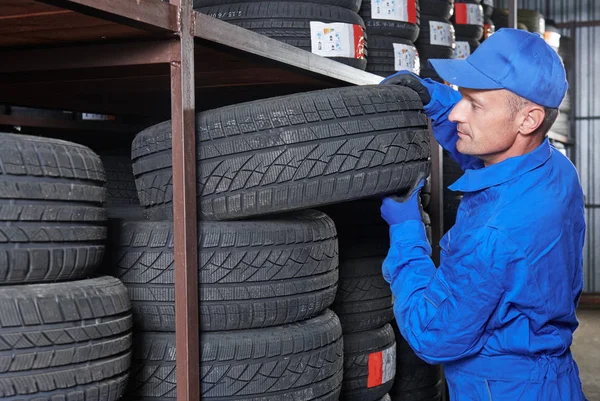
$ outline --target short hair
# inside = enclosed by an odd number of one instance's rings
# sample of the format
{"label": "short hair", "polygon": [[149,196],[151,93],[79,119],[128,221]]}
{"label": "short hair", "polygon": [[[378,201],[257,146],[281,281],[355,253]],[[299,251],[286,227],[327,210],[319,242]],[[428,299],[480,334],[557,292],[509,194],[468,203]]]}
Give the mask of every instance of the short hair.
{"label": "short hair", "polygon": [[[545,136],[549,131],[556,120],[559,114],[559,109],[543,106],[542,107],[545,113],[544,119],[538,128],[536,129],[535,134],[540,134]],[[511,112],[511,119],[514,119],[519,111],[526,105],[531,102],[526,99],[522,97],[511,92],[508,92],[507,98],[509,107]]]}

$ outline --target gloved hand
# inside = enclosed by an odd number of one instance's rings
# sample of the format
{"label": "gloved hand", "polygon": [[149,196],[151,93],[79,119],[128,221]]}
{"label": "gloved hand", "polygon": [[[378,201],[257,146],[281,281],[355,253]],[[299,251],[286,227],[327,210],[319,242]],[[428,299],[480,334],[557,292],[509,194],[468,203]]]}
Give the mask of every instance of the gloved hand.
{"label": "gloved hand", "polygon": [[384,198],[380,209],[382,217],[389,225],[401,224],[406,221],[413,220],[421,221],[422,219],[420,209],[420,200],[418,195],[424,184],[424,179],[421,179],[417,184],[407,195],[404,199],[394,196]]}
{"label": "gloved hand", "polygon": [[402,70],[386,78],[380,82],[380,85],[399,85],[408,87],[414,90],[420,97],[424,106],[428,104],[431,100],[431,94],[435,87],[435,81],[425,80],[410,72],[405,70]]}

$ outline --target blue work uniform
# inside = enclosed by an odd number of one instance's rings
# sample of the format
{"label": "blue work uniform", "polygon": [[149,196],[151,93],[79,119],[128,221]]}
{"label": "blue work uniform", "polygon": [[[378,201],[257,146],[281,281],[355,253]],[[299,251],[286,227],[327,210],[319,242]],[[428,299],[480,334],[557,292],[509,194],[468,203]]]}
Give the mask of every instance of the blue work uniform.
{"label": "blue work uniform", "polygon": [[584,401],[578,369],[569,349],[577,326],[576,309],[583,285],[582,258],[585,230],[583,193],[573,164],[546,140],[533,152],[486,167],[480,159],[458,153],[456,149],[457,135],[456,124],[447,120],[448,114],[460,98],[460,93],[442,85],[432,93],[432,100],[424,109],[431,118],[434,136],[461,166],[466,173],[449,188],[464,193],[454,227],[441,239],[441,262],[437,270],[430,258],[431,249],[421,222],[413,220],[390,226],[391,245],[383,269],[395,297],[394,311],[401,333],[419,357],[431,364],[443,363],[452,401]]}

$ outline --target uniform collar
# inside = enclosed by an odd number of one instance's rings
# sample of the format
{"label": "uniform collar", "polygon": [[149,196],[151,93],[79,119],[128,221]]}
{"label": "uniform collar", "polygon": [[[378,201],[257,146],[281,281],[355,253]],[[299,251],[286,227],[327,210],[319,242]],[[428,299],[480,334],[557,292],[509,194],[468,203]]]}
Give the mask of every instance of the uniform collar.
{"label": "uniform collar", "polygon": [[532,152],[520,156],[509,158],[499,163],[486,167],[478,169],[467,169],[464,174],[453,184],[448,188],[453,191],[468,192],[474,192],[505,183],[530,171],[542,165],[550,158],[552,150],[547,137],[542,144]]}

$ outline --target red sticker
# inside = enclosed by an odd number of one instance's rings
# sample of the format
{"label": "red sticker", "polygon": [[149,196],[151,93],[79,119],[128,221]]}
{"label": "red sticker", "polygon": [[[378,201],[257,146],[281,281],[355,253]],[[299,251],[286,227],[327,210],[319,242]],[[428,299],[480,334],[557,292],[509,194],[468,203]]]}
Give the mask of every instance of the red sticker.
{"label": "red sticker", "polygon": [[417,23],[416,10],[416,0],[408,0],[407,8],[408,12],[408,22],[415,24]]}
{"label": "red sticker", "polygon": [[465,3],[455,3],[455,10],[454,14],[455,24],[467,24],[468,16],[467,8],[467,4]]}
{"label": "red sticker", "polygon": [[373,353],[369,354],[368,361],[368,378],[367,387],[370,388],[378,386],[383,383],[383,351]]}
{"label": "red sticker", "polygon": [[364,32],[363,28],[359,25],[353,25],[354,46],[355,50],[354,54],[354,58],[359,59],[364,59],[365,57],[364,51],[365,47],[365,39]]}

